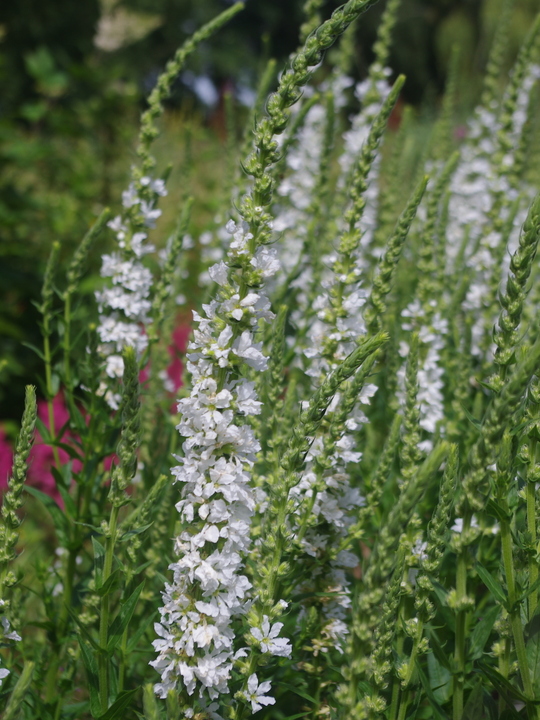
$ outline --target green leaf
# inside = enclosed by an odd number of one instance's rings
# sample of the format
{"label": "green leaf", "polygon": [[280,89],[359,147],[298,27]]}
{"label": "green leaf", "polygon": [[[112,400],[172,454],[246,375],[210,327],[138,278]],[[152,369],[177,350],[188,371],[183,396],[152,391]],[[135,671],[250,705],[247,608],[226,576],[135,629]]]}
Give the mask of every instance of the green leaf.
{"label": "green leaf", "polygon": [[488,640],[495,622],[501,611],[500,606],[496,605],[488,609],[483,615],[471,634],[470,639],[470,655],[473,660],[481,657],[485,646]]}
{"label": "green leaf", "polygon": [[509,512],[505,512],[492,498],[486,504],[485,509],[494,517],[503,522],[508,522],[512,517]]}
{"label": "green leaf", "polygon": [[460,403],[463,411],[468,419],[478,431],[481,431],[482,427],[482,422],[474,418],[468,410],[463,403]]}
{"label": "green leaf", "polygon": [[123,603],[117,616],[110,626],[109,633],[109,638],[107,646],[107,650],[110,654],[113,651],[120,640],[125,629],[129,623],[132,617],[140,595],[144,586],[144,581],[138,585],[128,599]]}
{"label": "green leaf", "polygon": [[49,512],[53,521],[54,526],[61,544],[63,546],[67,545],[70,532],[70,528],[68,520],[66,516],[62,510],[50,496],[33,487],[26,485],[25,490],[31,495],[40,500]]}
{"label": "green leaf", "polygon": [[100,597],[104,597],[110,594],[116,590],[119,586],[123,578],[124,573],[121,568],[118,568],[111,572],[111,573],[103,584],[96,584],[95,593]]}
{"label": "green leaf", "polygon": [[308,694],[308,693],[301,689],[287,683],[280,682],[280,687],[288,690],[296,694],[300,697],[316,705],[318,704],[317,700]]}
{"label": "green leaf", "polygon": [[54,439],[51,434],[47,427],[40,418],[36,418],[36,427],[40,435],[42,440],[42,444],[49,445],[54,444]]}
{"label": "green leaf", "polygon": [[95,582],[97,587],[100,587],[102,583],[102,576],[105,559],[105,549],[103,545],[94,537],[92,537],[92,542],[94,553],[94,562]]}
{"label": "green leaf", "polygon": [[490,591],[493,596],[503,607],[507,608],[507,597],[502,587],[489,572],[486,568],[483,567],[481,563],[477,562],[475,568],[482,581]]}
{"label": "green leaf", "polygon": [[96,652],[99,652],[100,650],[99,646],[96,640],[95,641],[88,628],[82,624],[78,616],[71,607],[67,607],[68,612],[71,618],[76,625],[79,629],[81,634],[88,642],[92,646]]}
{"label": "green leaf", "polygon": [[527,642],[526,643],[526,651],[528,664],[535,693],[536,696],[540,695],[540,614],[537,612],[527,626],[526,631]]}
{"label": "green leaf", "polygon": [[518,597],[517,602],[518,603],[519,603],[527,598],[533,592],[539,588],[540,588],[540,576],[533,584],[529,586],[525,592]]}
{"label": "green leaf", "polygon": [[103,530],[101,527],[95,526],[88,523],[86,523],[78,521],[73,521],[74,524],[86,527],[90,529],[94,532],[100,535],[102,534]]}
{"label": "green leaf", "polygon": [[73,423],[76,430],[82,435],[88,430],[88,426],[84,417],[76,405],[72,403],[72,407],[70,409],[70,417]]}
{"label": "green leaf", "polygon": [[138,622],[138,627],[135,633],[133,634],[128,642],[127,649],[128,656],[136,647],[141,638],[146,632],[150,626],[154,621],[158,611],[154,611],[144,622]]}
{"label": "green leaf", "polygon": [[98,720],[114,720],[120,717],[125,709],[128,708],[131,703],[133,696],[138,692],[139,688],[121,692],[115,701],[107,711],[103,714],[98,716]]}
{"label": "green leaf", "polygon": [[[64,484],[55,476],[60,475],[55,467],[50,467],[53,474],[57,483],[56,487],[64,502],[65,509],[69,517],[72,518],[76,515],[77,512],[75,504],[72,498]],[[56,475],[54,473],[56,470]]]}
{"label": "green leaf", "polygon": [[41,350],[31,343],[24,341],[21,344],[26,347],[27,347],[33,351],[41,360],[45,362],[45,357],[42,351],[43,350]]}
{"label": "green leaf", "polygon": [[429,643],[433,653],[439,662],[444,668],[450,672],[452,672],[452,663],[450,659],[446,654],[433,628],[428,627],[427,629],[429,638]]}
{"label": "green leaf", "polygon": [[452,675],[450,671],[440,663],[433,652],[427,654],[427,665],[430,684],[434,696],[438,703],[442,705],[446,703],[450,698],[452,694]]}
{"label": "green leaf", "polygon": [[68,490],[71,484],[71,465],[68,463],[62,467],[62,473],[57,468],[53,466],[50,468],[53,476],[56,482],[58,487],[62,487]]}
{"label": "green leaf", "polygon": [[421,667],[417,662],[416,668],[422,685],[426,694],[426,696],[433,710],[433,717],[439,720],[449,720],[448,716],[444,712],[437,700],[430,686],[430,684]]}
{"label": "green leaf", "polygon": [[132,530],[126,532],[119,538],[118,542],[126,542],[132,537],[136,535],[143,533],[154,524],[152,522],[148,524]]}
{"label": "green leaf", "polygon": [[60,441],[56,441],[51,444],[63,450],[68,454],[70,458],[83,462],[84,458],[79,454],[77,450],[70,445]]}
{"label": "green leaf", "polygon": [[[508,704],[513,706],[513,704],[516,699],[521,701],[527,703],[527,699],[519,689],[513,685],[494,668],[490,666],[484,661],[478,661],[478,666],[483,673],[490,681],[498,692],[503,696],[503,698]],[[520,717],[516,712],[516,717]]]}
{"label": "green leaf", "polygon": [[140,565],[132,571],[133,575],[135,576],[137,575],[147,568],[154,561],[150,560]]}
{"label": "green leaf", "polygon": [[438,607],[444,621],[444,624],[455,634],[455,616],[448,606],[448,594],[445,588],[438,582],[434,576],[428,575],[433,587]]}
{"label": "green leaf", "polygon": [[64,706],[62,710],[62,714],[69,717],[76,716],[76,718],[80,718],[89,708],[89,704],[88,700],[83,702],[75,703],[70,705]]}
{"label": "green leaf", "polygon": [[462,720],[480,720],[480,718],[485,717],[483,713],[484,708],[483,695],[483,691],[481,679],[478,679],[470,693],[463,710]]}
{"label": "green leaf", "polygon": [[81,656],[87,673],[88,681],[88,686],[90,694],[90,707],[91,713],[94,718],[98,718],[101,712],[101,708],[99,694],[99,682],[98,669],[95,654],[88,646],[78,633],[77,637],[81,650]]}

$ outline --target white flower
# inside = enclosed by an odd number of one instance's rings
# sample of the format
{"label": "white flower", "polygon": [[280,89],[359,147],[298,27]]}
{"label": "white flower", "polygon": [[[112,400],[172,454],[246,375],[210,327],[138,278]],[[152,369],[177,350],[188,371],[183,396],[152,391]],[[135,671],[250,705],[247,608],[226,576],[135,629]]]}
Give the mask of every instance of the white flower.
{"label": "white flower", "polygon": [[133,182],[129,184],[128,190],[122,192],[122,203],[124,208],[128,209],[132,207],[136,204],[140,202],[140,199],[138,198],[136,189]]}
{"label": "white flower", "polygon": [[4,634],[4,638],[15,641],[21,641],[22,639],[20,635],[15,631],[10,631],[10,622],[6,616],[2,616],[1,621],[3,628]]}
{"label": "white flower", "polygon": [[253,341],[252,334],[246,330],[242,334],[233,344],[233,351],[240,357],[244,358],[247,364],[259,371],[266,370],[267,368],[267,359],[261,351],[262,343],[254,343]]}
{"label": "white flower", "polygon": [[[457,533],[462,533],[463,529],[463,518],[456,518],[454,523],[451,528],[451,531]],[[472,516],[471,520],[470,527],[475,529],[479,527],[478,522],[475,516]]]}
{"label": "white flower", "polygon": [[220,262],[212,266],[207,270],[212,280],[221,286],[223,286],[227,283],[228,275],[228,269],[224,262],[220,260]]}
{"label": "white flower", "polygon": [[[176,504],[183,528],[173,545],[177,558],[170,568],[174,574],[173,582],[164,588],[160,622],[155,629],[160,638],[153,642],[159,657],[151,663],[161,674],[161,681],[154,690],[163,697],[170,688],[184,687],[190,695],[198,689],[200,706],[208,707],[208,702],[229,691],[228,682],[235,658],[245,655],[244,649],[235,652],[233,622],[251,607],[251,583],[242,573],[246,555],[249,551],[251,518],[256,508],[265,498],[264,492],[251,486],[250,470],[261,447],[250,425],[243,423],[243,416],[259,414],[261,405],[257,397],[255,382],[237,378],[231,374],[232,354],[244,362],[258,370],[266,368],[267,359],[247,328],[238,335],[236,321],[255,327],[260,319],[270,319],[269,300],[260,292],[240,292],[234,272],[228,281],[229,264],[221,260],[210,269],[210,276],[227,289],[192,315],[196,326],[188,349],[187,369],[192,375],[191,395],[178,401],[180,421],[177,427],[184,439],[182,456],[172,471],[176,482],[182,484],[181,497]],[[233,235],[228,254],[229,261],[240,254],[249,256],[251,235],[245,225],[240,227],[230,220],[226,230]],[[287,640],[271,637],[275,653],[288,654]]]}
{"label": "white flower", "polygon": [[261,271],[261,275],[265,278],[273,276],[280,268],[280,262],[277,256],[277,252],[274,248],[270,249],[265,247],[261,247],[257,251],[254,257],[252,258],[251,263],[255,268]]}
{"label": "white flower", "polygon": [[259,642],[262,653],[269,653],[276,656],[289,657],[292,651],[292,647],[289,640],[285,638],[278,638],[279,633],[283,627],[283,623],[274,623],[271,627],[268,616],[264,615],[261,627],[254,627],[250,628],[251,635]]}
{"label": "white flower", "polygon": [[271,681],[265,681],[259,684],[257,676],[254,672],[248,679],[247,692],[245,692],[245,696],[249,703],[251,701],[252,709],[254,713],[261,709],[263,705],[271,705],[276,703],[275,698],[264,695],[271,690]]}
{"label": "white flower", "polygon": [[10,673],[10,671],[5,668],[0,668],[0,688],[2,685],[3,679],[5,679]]}
{"label": "white flower", "polygon": [[428,556],[426,552],[427,548],[427,542],[422,540],[421,536],[417,540],[411,551],[413,556],[417,558],[418,560],[423,561],[427,560]]}
{"label": "white flower", "polygon": [[[102,261],[101,276],[108,279],[107,284],[96,295],[100,316],[98,332],[101,342],[100,351],[106,358],[106,376],[112,380],[121,377],[123,369],[121,354],[125,346],[133,346],[139,356],[143,353],[148,343],[144,327],[150,322],[152,274],[142,263],[143,256],[154,250],[153,245],[147,243],[147,233],[139,231],[141,221],[148,227],[154,227],[155,221],[161,214],[161,210],[154,207],[155,196],[166,195],[164,181],[144,176],[140,184],[154,193],[154,200],[141,200],[133,181],[122,195],[122,203],[127,212],[124,217],[118,216],[107,224],[116,233],[119,251],[103,255]],[[104,380],[100,386],[100,393],[114,410],[118,407],[117,394],[113,390],[113,382]]]}

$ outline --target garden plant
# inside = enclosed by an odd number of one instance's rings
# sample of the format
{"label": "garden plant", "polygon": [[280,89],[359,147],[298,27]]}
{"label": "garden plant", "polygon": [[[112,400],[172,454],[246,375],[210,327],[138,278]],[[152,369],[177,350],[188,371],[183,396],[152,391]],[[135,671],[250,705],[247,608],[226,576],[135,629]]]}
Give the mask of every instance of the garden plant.
{"label": "garden plant", "polygon": [[[280,73],[269,60],[241,141],[226,148],[231,163],[227,202],[201,237],[190,236],[190,216],[201,200],[191,189],[198,162],[193,156],[175,231],[159,254],[151,243],[171,168],[157,166],[152,149],[173,83],[193,52],[243,8],[240,2],[200,29],[177,51],[151,93],[142,116],[135,162],[117,214],[105,209],[76,249],[65,277],[58,271],[59,243],[52,243],[39,305],[43,343],[34,349],[43,366],[44,414],[38,417],[36,389],[28,384],[21,429],[0,517],[0,708],[3,720],[136,720],[242,720],[256,713],[260,719],[451,720],[540,719],[540,352],[538,243],[540,239],[539,158],[540,15],[532,25],[509,75],[503,79],[511,3],[506,0],[493,41],[478,106],[462,126],[456,119],[458,47],[452,57],[446,91],[436,121],[419,133],[413,112],[399,101],[405,79],[387,67],[399,0],[386,2],[367,78],[354,82],[352,29],[374,0],[350,0],[324,20],[322,0],[307,0],[298,50]],[[33,439],[51,448],[54,488],[46,493],[25,482]],[[169,349],[179,316],[192,318],[181,387],[171,381]],[[78,294],[96,238],[110,243],[101,263],[102,282],[92,305]],[[24,535],[24,508],[27,493],[54,529],[46,549]]]}

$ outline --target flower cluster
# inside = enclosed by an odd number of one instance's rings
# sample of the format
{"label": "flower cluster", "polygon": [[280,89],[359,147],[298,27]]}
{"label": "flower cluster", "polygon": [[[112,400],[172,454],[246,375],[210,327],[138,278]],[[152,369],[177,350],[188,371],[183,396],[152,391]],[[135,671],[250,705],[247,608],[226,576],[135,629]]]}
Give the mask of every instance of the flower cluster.
{"label": "flower cluster", "polygon": [[[103,256],[101,275],[109,280],[106,287],[96,293],[100,317],[98,332],[101,343],[100,349],[105,357],[105,374],[110,379],[121,379],[123,372],[122,349],[126,346],[134,347],[139,357],[149,344],[144,328],[150,321],[151,302],[150,298],[153,279],[151,271],[143,264],[143,257],[154,250],[153,245],[146,243],[148,229],[153,228],[162,211],[155,207],[156,198],[167,194],[163,180],[144,176],[137,187],[133,181],[122,195],[124,215],[116,217],[107,224],[115,232],[119,250]],[[101,383],[101,391],[111,408],[118,409],[120,397],[108,380]]]}
{"label": "flower cluster", "polygon": [[[494,320],[491,308],[494,292],[508,271],[508,259],[500,248],[506,246],[511,253],[518,243],[520,227],[525,219],[527,206],[535,193],[531,188],[516,190],[513,174],[520,171],[516,166],[517,150],[521,140],[532,90],[540,75],[540,66],[531,63],[518,90],[515,106],[507,129],[503,127],[501,116],[496,107],[478,108],[470,124],[467,139],[463,146],[461,158],[451,185],[448,234],[450,240],[447,244],[449,263],[453,263],[461,248],[478,248],[472,253],[466,253],[467,266],[473,277],[462,307],[475,318],[472,328],[472,350],[479,357],[486,353],[486,339]],[[514,151],[504,153],[501,162],[496,161],[505,147],[504,142],[513,145]]]}
{"label": "flower cluster", "polygon": [[[417,381],[418,385],[419,425],[429,436],[433,436],[444,420],[443,381],[444,369],[441,364],[441,353],[445,345],[445,337],[448,332],[448,322],[436,308],[436,300],[430,300],[426,308],[419,300],[415,300],[404,309],[401,314],[404,319],[401,327],[407,332],[418,331],[419,353],[419,361]],[[405,405],[405,379],[406,369],[404,364],[398,372],[399,388],[398,395],[402,409]],[[433,448],[433,440],[428,437],[419,443],[419,449],[428,452]],[[409,351],[409,344],[404,339],[400,344],[400,357],[406,358]]]}
{"label": "flower cluster", "polygon": [[[177,429],[185,439],[183,446],[184,455],[173,472],[176,482],[182,483],[182,498],[176,506],[185,528],[175,540],[175,549],[178,559],[171,567],[175,576],[163,594],[164,604],[156,630],[162,639],[153,642],[159,657],[152,664],[161,672],[162,680],[156,687],[156,693],[164,698],[170,688],[183,687],[190,696],[196,689],[203,704],[228,691],[228,683],[235,660],[246,655],[246,648],[235,648],[234,619],[243,616],[250,606],[249,593],[251,584],[242,571],[250,543],[251,518],[258,504],[264,501],[264,491],[250,487],[250,472],[260,445],[246,419],[261,412],[253,381],[238,376],[245,364],[258,372],[267,368],[267,360],[254,336],[260,320],[273,319],[267,298],[260,292],[240,290],[229,267],[240,262],[251,272],[252,285],[259,285],[278,270],[275,251],[262,246],[255,253],[250,246],[251,234],[246,227],[230,220],[226,229],[232,237],[228,250],[227,262],[221,261],[210,268],[210,276],[220,287],[219,297],[203,307],[204,315],[194,313],[196,328],[188,349],[188,370],[193,378],[190,397],[181,399],[177,407],[182,417]],[[252,637],[260,640],[262,652],[282,655],[287,641],[276,638],[281,628],[277,623],[270,629],[263,620],[258,639],[257,628],[251,628]],[[262,693],[269,691],[269,682],[257,686],[256,676],[251,674],[248,684],[248,694],[254,708],[263,701]]]}
{"label": "flower cluster", "polygon": [[[2,628],[2,632],[1,636],[3,644],[9,644],[5,641],[19,642],[23,639],[21,637],[15,630],[11,630],[11,624],[8,618],[2,614],[1,620]],[[10,670],[2,667],[0,667],[0,688],[4,679],[10,674]],[[0,613],[2,612],[2,608],[6,605],[6,601],[0,599]]]}
{"label": "flower cluster", "polygon": [[[277,189],[279,199],[275,212],[274,230],[284,233],[279,250],[280,261],[285,272],[289,273],[301,262],[305,262],[305,246],[311,221],[316,211],[314,205],[319,199],[317,195],[317,186],[325,169],[320,167],[324,157],[325,139],[329,115],[328,102],[332,103],[332,114],[342,109],[346,102],[346,91],[353,81],[343,74],[334,73],[329,80],[321,84],[319,91],[321,98],[310,107],[285,156],[287,172]],[[301,282],[297,283],[299,287],[307,282],[307,276],[302,276]],[[314,93],[309,88],[306,93],[307,102]]]}
{"label": "flower cluster", "polygon": [[[371,127],[391,89],[388,79],[392,73],[391,69],[387,67],[382,67],[375,63],[370,69],[369,77],[357,84],[354,94],[361,105],[361,111],[352,117],[351,127],[343,135],[344,145],[339,161],[342,172],[340,177],[342,182],[349,178],[353,169],[355,161],[368,137]],[[365,252],[369,246],[372,252],[377,255],[377,250],[371,247],[378,217],[379,180],[381,157],[379,152],[370,169],[367,179],[367,188],[364,195],[365,207],[359,223],[362,238],[361,242]]]}

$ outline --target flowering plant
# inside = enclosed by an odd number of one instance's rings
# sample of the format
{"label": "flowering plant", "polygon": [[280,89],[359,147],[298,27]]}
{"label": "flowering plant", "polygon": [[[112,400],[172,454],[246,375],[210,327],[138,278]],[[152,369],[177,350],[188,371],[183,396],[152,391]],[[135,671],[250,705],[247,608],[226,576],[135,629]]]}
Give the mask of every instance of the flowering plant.
{"label": "flowering plant", "polygon": [[[308,0],[300,47],[262,105],[274,78],[272,62],[264,74],[244,145],[250,147],[219,230],[204,234],[200,297],[192,298],[193,332],[187,348],[184,385],[170,388],[169,349],[186,254],[194,245],[187,233],[194,197],[184,203],[156,280],[146,258],[155,250],[148,241],[167,190],[150,151],[171,82],[196,46],[242,8],[237,4],[195,34],[178,52],[159,79],[142,119],[137,159],[117,217],[105,210],[79,246],[62,289],[55,276],[58,247],[54,244],[45,275],[41,304],[47,423],[39,416],[31,386],[3,505],[0,529],[0,610],[3,628],[0,702],[6,718],[179,719],[303,718],[540,718],[540,674],[538,509],[540,374],[535,257],[540,236],[540,205],[527,149],[534,146],[539,18],[530,30],[502,95],[497,90],[508,19],[503,14],[487,68],[484,94],[461,140],[453,135],[454,84],[451,80],[439,119],[421,152],[410,154],[412,116],[406,113],[396,134],[386,130],[404,82],[388,68],[389,47],[399,1],[391,0],[384,10],[369,76],[354,88],[347,31],[372,0],[350,0],[323,23],[318,0]],[[16,552],[24,489],[49,513],[55,532],[55,554]],[[90,244],[107,226],[116,235],[116,248],[105,255],[93,319],[75,302]],[[24,484],[35,426],[52,450],[53,494]],[[325,65],[324,51],[337,42],[336,65]],[[59,384],[65,401],[64,418],[54,411]],[[82,366],[72,363],[79,342],[87,349]],[[179,392],[175,415],[171,415],[171,389]]]}

